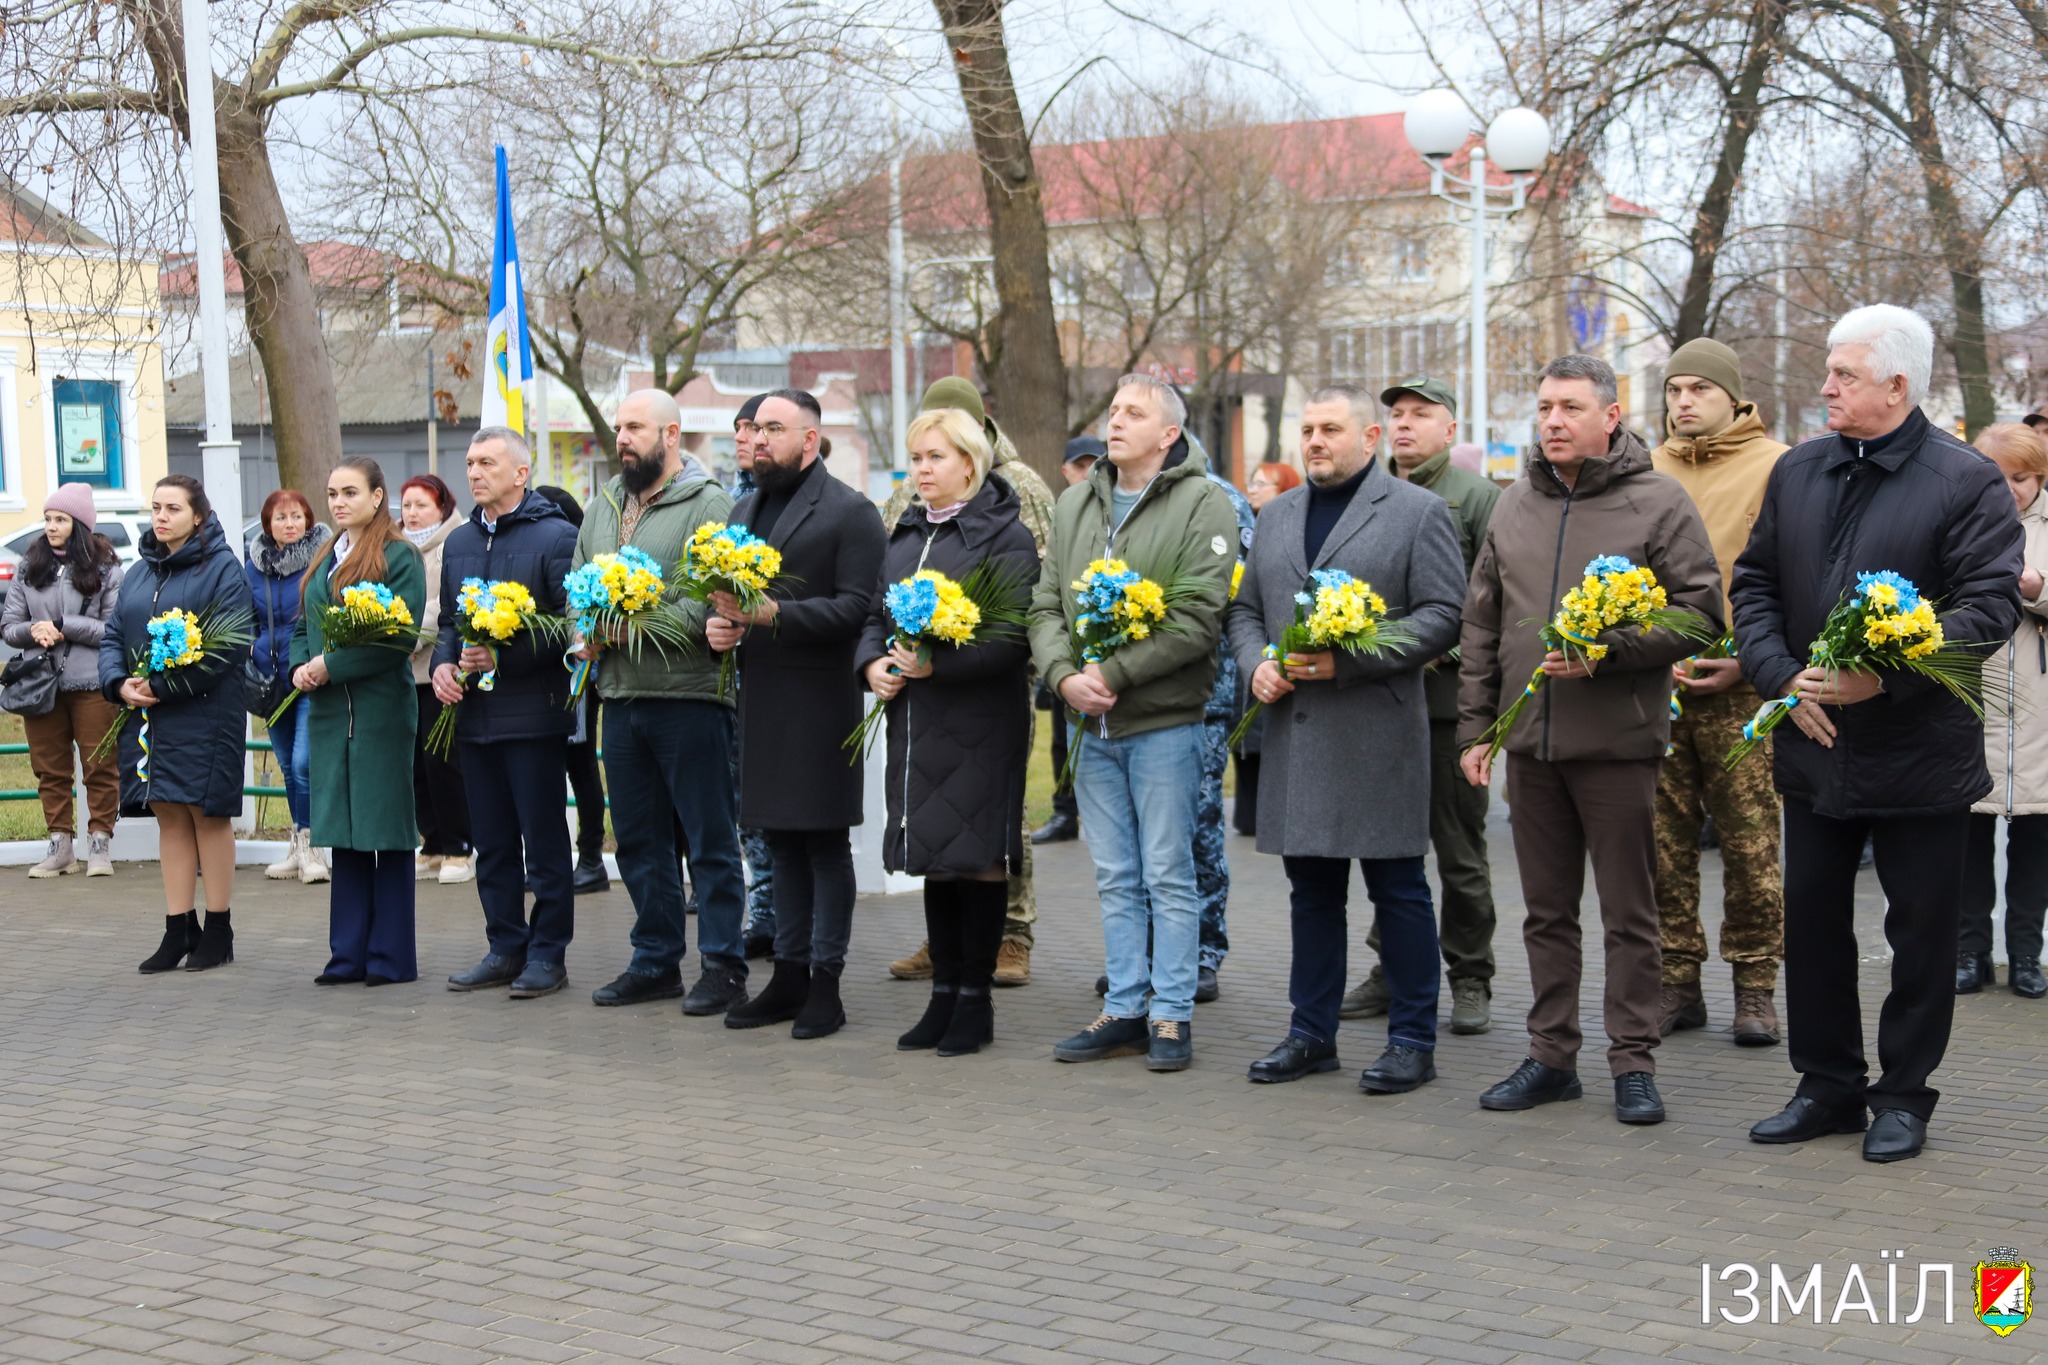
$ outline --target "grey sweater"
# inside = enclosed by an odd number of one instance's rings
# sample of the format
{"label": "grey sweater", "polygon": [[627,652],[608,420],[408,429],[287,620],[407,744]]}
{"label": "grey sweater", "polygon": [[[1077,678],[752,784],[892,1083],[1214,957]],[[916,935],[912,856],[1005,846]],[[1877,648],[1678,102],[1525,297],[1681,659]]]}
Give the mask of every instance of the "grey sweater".
{"label": "grey sweater", "polygon": [[61,664],[60,691],[99,691],[98,654],[105,621],[114,609],[123,575],[119,564],[104,568],[100,592],[88,602],[71,584],[69,566],[60,567],[54,580],[46,587],[36,589],[20,578],[15,581],[0,612],[0,637],[16,651],[34,646],[30,630],[35,622],[55,621],[61,629],[65,643],[55,650]]}

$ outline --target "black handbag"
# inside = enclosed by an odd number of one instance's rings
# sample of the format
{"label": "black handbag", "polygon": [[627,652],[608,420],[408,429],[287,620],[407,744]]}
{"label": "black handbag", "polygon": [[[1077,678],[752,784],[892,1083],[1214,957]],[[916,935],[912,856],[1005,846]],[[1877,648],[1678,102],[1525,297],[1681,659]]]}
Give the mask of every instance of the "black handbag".
{"label": "black handbag", "polygon": [[59,657],[42,647],[33,647],[15,654],[0,671],[0,709],[22,716],[43,716],[54,710],[61,668]]}

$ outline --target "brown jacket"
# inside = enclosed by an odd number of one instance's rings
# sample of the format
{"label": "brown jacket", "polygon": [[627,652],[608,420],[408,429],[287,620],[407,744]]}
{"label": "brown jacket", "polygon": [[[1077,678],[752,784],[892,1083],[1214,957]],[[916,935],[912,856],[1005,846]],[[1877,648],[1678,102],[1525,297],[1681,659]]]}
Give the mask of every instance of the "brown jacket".
{"label": "brown jacket", "polygon": [[[1676,481],[1653,470],[1648,450],[1634,434],[1618,426],[1606,456],[1586,460],[1569,490],[1540,453],[1531,457],[1526,475],[1501,495],[1469,584],[1461,637],[1459,741],[1467,745],[1477,740],[1525,685],[1547,652],[1538,632],[1592,559],[1616,554],[1651,568],[1673,607],[1695,611],[1718,633],[1724,625],[1721,577],[1700,515]],[[1601,638],[1610,651],[1590,679],[1552,680],[1541,687],[1506,742],[1508,751],[1549,761],[1661,759],[1669,739],[1670,666],[1700,646],[1671,630],[1611,631]]]}

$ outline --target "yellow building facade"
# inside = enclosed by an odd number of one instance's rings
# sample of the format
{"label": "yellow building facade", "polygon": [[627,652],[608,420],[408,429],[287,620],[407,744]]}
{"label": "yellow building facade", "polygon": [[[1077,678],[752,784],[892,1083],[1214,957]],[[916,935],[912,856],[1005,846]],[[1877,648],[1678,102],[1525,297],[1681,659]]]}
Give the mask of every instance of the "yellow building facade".
{"label": "yellow building facade", "polygon": [[149,491],[167,469],[157,263],[125,257],[24,190],[0,180],[0,541],[40,521],[43,501],[59,483],[86,482],[103,513],[146,510]]}

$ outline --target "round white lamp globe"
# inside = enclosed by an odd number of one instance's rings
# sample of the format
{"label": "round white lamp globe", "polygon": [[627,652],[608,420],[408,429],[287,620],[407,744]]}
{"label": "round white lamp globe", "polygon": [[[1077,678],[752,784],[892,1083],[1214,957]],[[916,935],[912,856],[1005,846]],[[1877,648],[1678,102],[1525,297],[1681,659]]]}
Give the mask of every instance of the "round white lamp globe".
{"label": "round white lamp globe", "polygon": [[1428,90],[1416,98],[1404,118],[1404,132],[1413,149],[1425,158],[1449,157],[1463,146],[1472,128],[1471,114],[1461,97],[1449,89]]}
{"label": "round white lamp globe", "polygon": [[1521,174],[1533,171],[1541,165],[1549,152],[1550,134],[1547,121],[1536,111],[1523,106],[1507,110],[1496,116],[1487,128],[1485,142],[1487,156],[1500,169],[1510,174]]}

